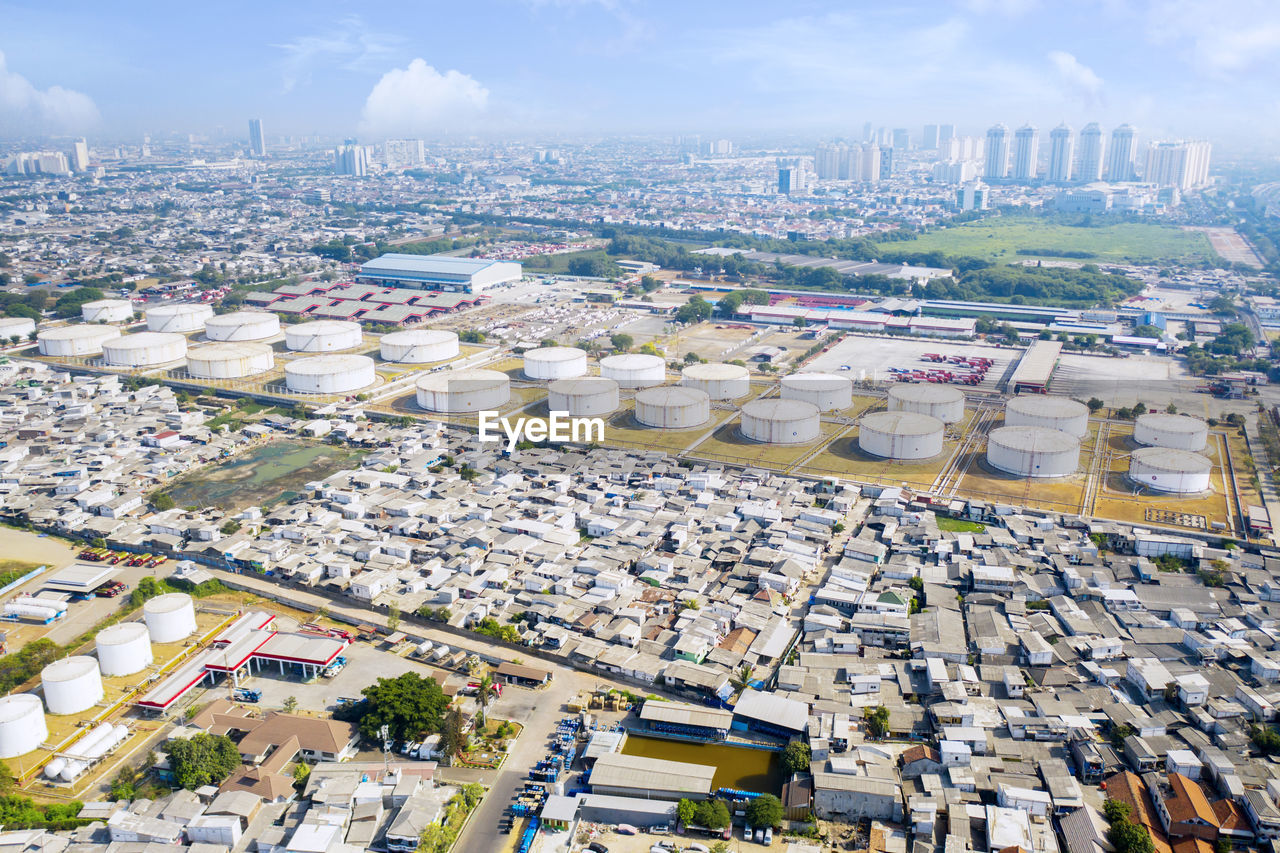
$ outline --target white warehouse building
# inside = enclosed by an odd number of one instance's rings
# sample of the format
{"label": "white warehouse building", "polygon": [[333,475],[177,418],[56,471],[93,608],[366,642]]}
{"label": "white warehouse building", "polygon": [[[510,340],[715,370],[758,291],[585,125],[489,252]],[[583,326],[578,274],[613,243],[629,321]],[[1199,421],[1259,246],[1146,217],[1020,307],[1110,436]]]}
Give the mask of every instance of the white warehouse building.
{"label": "white warehouse building", "polygon": [[472,293],[479,293],[500,284],[517,281],[522,277],[522,266],[515,262],[433,255],[392,254],[383,255],[364,264],[356,277],[359,282],[381,286]]}

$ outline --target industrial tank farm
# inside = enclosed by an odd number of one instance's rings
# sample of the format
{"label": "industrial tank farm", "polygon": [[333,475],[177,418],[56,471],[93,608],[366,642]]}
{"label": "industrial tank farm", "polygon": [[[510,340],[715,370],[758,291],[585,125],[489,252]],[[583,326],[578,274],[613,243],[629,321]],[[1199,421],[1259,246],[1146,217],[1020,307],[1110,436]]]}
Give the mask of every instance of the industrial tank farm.
{"label": "industrial tank farm", "polygon": [[43,707],[40,698],[28,693],[18,693],[0,698],[0,759],[7,759],[23,755],[36,749],[49,737]]}
{"label": "industrial tank farm", "polygon": [[187,371],[190,376],[202,379],[237,379],[269,371],[274,367],[274,352],[271,346],[261,343],[247,342],[220,342],[201,345],[189,350],[187,357]]}
{"label": "industrial tank farm", "polygon": [[1212,463],[1208,458],[1189,451],[1160,447],[1148,447],[1137,450],[1131,455],[1128,476],[1133,481],[1157,491],[1180,494],[1191,494],[1209,490]]}
{"label": "industrial tank farm", "polygon": [[524,354],[523,371],[527,378],[535,380],[551,380],[573,378],[587,374],[587,356],[585,351],[574,347],[543,347],[530,350]]}
{"label": "industrial tank farm", "polygon": [[204,328],[206,321],[213,316],[213,309],[210,305],[202,303],[186,303],[156,306],[145,311],[147,330],[155,332],[186,333],[198,331]]}
{"label": "industrial tank farm", "polygon": [[943,448],[945,429],[944,423],[931,415],[900,411],[881,411],[866,415],[859,422],[858,446],[863,452],[879,457],[904,461],[929,459],[940,454]]}
{"label": "industrial tank farm", "polygon": [[104,361],[113,366],[135,368],[156,366],[178,361],[187,354],[187,339],[182,335],[174,333],[150,332],[142,332],[124,336],[103,343]]}
{"label": "industrial tank farm", "polygon": [[783,399],[797,400],[813,404],[821,411],[843,410],[852,406],[852,381],[846,377],[834,374],[814,373],[800,373],[782,377],[780,394]]}
{"label": "industrial tank farm", "polygon": [[1089,410],[1087,406],[1069,398],[1038,395],[1028,395],[1011,398],[1007,403],[1005,410],[1005,426],[1031,426],[1060,430],[1081,439],[1088,433]]}
{"label": "industrial tank farm", "polygon": [[238,311],[209,318],[205,324],[205,337],[212,341],[252,341],[261,340],[278,335],[281,329],[278,315],[262,311]]}
{"label": "industrial tank farm", "polygon": [[888,410],[893,411],[903,411],[929,415],[949,424],[959,422],[964,416],[965,396],[960,389],[944,385],[919,383],[894,384],[888,391]]}
{"label": "industrial tank farm", "polygon": [[681,385],[706,392],[712,400],[729,400],[744,396],[750,392],[750,375],[747,369],[739,365],[715,363],[689,365],[682,370]]}
{"label": "industrial tank farm", "polygon": [[372,358],[360,355],[343,355],[333,354],[313,356],[290,362],[285,365],[286,386],[291,391],[299,393],[339,394],[366,388],[376,381],[375,363]]}
{"label": "industrial tank farm", "polygon": [[72,656],[49,664],[41,671],[41,679],[45,700],[49,713],[59,715],[75,714],[87,710],[103,699],[104,693],[98,661],[90,656]]}
{"label": "industrial tank farm", "polygon": [[752,441],[774,444],[794,444],[811,442],[820,436],[820,412],[815,405],[801,401],[774,399],[752,400],[742,407],[741,414],[741,434]]}
{"label": "industrial tank farm", "polygon": [[141,622],[129,622],[110,626],[102,630],[96,637],[96,648],[101,674],[109,677],[131,675],[144,669],[153,662],[150,636],[146,625]]}
{"label": "industrial tank farm", "polygon": [[707,422],[710,417],[710,398],[706,392],[698,389],[678,386],[659,386],[638,391],[635,396],[635,419],[643,425],[666,429],[683,429],[697,426]]}
{"label": "industrial tank farm", "polygon": [[127,299],[103,299],[84,303],[82,307],[82,319],[87,323],[110,323],[127,321],[133,318],[134,313],[133,304]]}
{"label": "industrial tank farm", "polygon": [[459,340],[456,333],[442,330],[420,329],[414,329],[389,333],[380,338],[380,355],[385,361],[409,364],[421,364],[437,362],[455,358],[459,353]]}
{"label": "industrial tank farm", "polygon": [[1007,473],[1033,478],[1057,478],[1069,476],[1075,472],[1079,464],[1080,442],[1076,437],[1059,430],[1030,426],[1005,426],[992,431],[988,437],[987,461],[991,466]]}
{"label": "industrial tank farm", "polygon": [[152,641],[156,643],[172,643],[186,638],[196,631],[197,627],[193,599],[185,593],[167,593],[148,600],[143,604],[144,620]]}
{"label": "industrial tank farm", "polygon": [[360,345],[363,339],[362,331],[360,325],[354,322],[330,320],[318,320],[289,326],[285,332],[286,345],[289,350],[297,352],[316,353],[332,352],[351,349]]}
{"label": "industrial tank farm", "polygon": [[422,377],[416,382],[416,397],[419,407],[432,412],[451,414],[473,413],[486,410],[495,410],[506,404],[511,396],[510,379],[506,374],[495,370],[475,369],[458,371],[446,371]]}
{"label": "industrial tank farm", "polygon": [[614,380],[623,388],[634,389],[663,384],[666,377],[666,368],[664,360],[656,355],[640,354],[621,354],[604,358],[600,362],[601,375]]}
{"label": "industrial tank farm", "polygon": [[36,322],[30,318],[20,317],[0,318],[0,343],[8,343],[12,337],[16,336],[26,340],[36,329]]}
{"label": "industrial tank farm", "polygon": [[619,407],[619,392],[618,383],[613,380],[600,377],[582,377],[553,381],[548,387],[548,409],[553,412],[561,411],[575,417],[588,417],[609,415]]}
{"label": "industrial tank farm", "polygon": [[1137,417],[1132,435],[1136,442],[1143,445],[1191,451],[1199,451],[1205,448],[1208,438],[1208,427],[1206,422],[1186,415],[1162,413],[1148,413]]}
{"label": "industrial tank farm", "polygon": [[79,357],[102,354],[104,343],[122,337],[119,328],[108,326],[87,326],[73,325],[50,328],[39,332],[37,338],[40,355],[52,357]]}

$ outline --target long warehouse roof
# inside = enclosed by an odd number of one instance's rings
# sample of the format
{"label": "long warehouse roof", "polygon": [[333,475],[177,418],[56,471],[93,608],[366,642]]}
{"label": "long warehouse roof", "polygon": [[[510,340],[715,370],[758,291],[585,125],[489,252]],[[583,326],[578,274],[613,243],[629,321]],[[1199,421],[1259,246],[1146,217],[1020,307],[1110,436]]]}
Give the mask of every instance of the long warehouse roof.
{"label": "long warehouse roof", "polygon": [[622,788],[641,790],[655,790],[706,795],[710,790],[717,767],[631,755],[613,754],[601,757],[592,768],[590,783],[593,787]]}
{"label": "long warehouse roof", "polygon": [[642,720],[716,729],[727,729],[731,727],[732,715],[730,711],[683,703],[650,699],[644,703],[640,715]]}
{"label": "long warehouse roof", "polygon": [[393,254],[383,255],[362,265],[362,274],[400,273],[404,272],[426,274],[472,275],[491,266],[505,262],[488,259],[479,259],[432,255]]}
{"label": "long warehouse roof", "polygon": [[1063,347],[1060,341],[1037,340],[1030,345],[1024,353],[1009,383],[1010,389],[1016,389],[1021,384],[1046,386],[1051,378]]}

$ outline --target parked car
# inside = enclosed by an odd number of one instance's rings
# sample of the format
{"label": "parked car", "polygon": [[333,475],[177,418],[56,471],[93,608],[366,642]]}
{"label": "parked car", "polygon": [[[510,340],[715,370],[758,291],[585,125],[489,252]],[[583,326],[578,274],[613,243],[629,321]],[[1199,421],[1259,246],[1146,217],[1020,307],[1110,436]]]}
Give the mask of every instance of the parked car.
{"label": "parked car", "polygon": [[594,841],[588,844],[587,849],[593,853],[609,853],[609,848],[599,842]]}

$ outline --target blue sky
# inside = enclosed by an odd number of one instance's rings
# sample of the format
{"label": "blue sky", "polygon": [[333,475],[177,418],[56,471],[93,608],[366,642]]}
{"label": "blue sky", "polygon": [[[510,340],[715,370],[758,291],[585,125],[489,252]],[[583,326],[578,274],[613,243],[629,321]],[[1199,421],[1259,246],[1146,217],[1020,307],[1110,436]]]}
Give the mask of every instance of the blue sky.
{"label": "blue sky", "polygon": [[1202,135],[1219,141],[1273,139],[1280,128],[1280,2],[1270,0],[955,0],[880,2],[652,0],[494,0],[340,3],[105,4],[66,0],[54,15],[45,2],[0,3],[0,136],[67,131],[105,137],[177,131],[244,133],[247,117],[262,116],[268,133],[355,135],[372,142],[386,135],[461,133],[687,132],[708,134],[793,133],[804,138],[857,131],[864,122],[915,129],[925,122],[955,123],[962,133],[978,134],[992,122],[1053,124],[1131,121],[1146,135]]}

